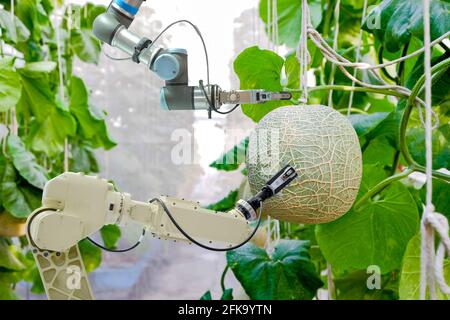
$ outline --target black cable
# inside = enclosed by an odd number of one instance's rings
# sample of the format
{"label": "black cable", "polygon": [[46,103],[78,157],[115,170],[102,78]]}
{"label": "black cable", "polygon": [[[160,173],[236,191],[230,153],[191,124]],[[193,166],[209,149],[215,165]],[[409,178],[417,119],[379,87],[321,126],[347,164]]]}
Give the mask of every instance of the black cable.
{"label": "black cable", "polygon": [[104,250],[109,252],[120,253],[121,253],[133,250],[135,248],[141,243],[142,239],[145,235],[145,228],[143,228],[142,233],[139,239],[133,246],[123,249],[110,249],[98,243],[89,237],[86,238],[91,242],[91,243]]}
{"label": "black cable", "polygon": [[232,108],[226,111],[222,112],[215,108],[215,107],[210,100],[207,93],[202,80],[199,80],[199,86],[201,89],[206,99],[211,110],[212,110],[220,114],[224,114],[225,115],[230,113],[234,111],[240,104],[237,104]]}
{"label": "black cable", "polygon": [[218,248],[210,247],[199,242],[194,239],[181,228],[174,218],[165,204],[161,199],[157,198],[153,198],[149,203],[158,202],[161,206],[171,221],[175,226],[188,240],[202,248],[213,251],[217,251],[222,252],[236,249],[242,246],[248,242],[255,234],[260,226],[262,214],[262,202],[261,200],[260,205],[257,225],[256,226],[251,234],[244,241],[237,245],[231,247],[225,248]]}

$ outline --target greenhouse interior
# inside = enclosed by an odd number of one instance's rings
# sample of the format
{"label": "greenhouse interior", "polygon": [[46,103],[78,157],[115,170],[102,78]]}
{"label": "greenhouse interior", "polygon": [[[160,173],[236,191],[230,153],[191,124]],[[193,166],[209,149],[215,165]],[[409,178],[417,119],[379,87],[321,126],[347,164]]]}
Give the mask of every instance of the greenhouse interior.
{"label": "greenhouse interior", "polygon": [[[195,301],[265,300],[309,300],[450,300],[450,0],[439,0],[159,0],[0,0],[0,300],[162,300]],[[248,315],[270,310],[249,308]]]}

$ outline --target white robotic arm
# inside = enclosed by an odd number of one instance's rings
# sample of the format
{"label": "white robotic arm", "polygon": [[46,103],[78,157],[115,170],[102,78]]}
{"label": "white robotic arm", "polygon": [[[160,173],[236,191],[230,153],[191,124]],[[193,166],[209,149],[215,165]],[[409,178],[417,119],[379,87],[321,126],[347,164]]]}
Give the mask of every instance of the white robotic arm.
{"label": "white robotic arm", "polygon": [[[78,248],[78,243],[98,231],[106,224],[126,225],[132,223],[141,225],[155,237],[168,240],[193,242],[205,248],[220,251],[232,249],[246,243],[254,233],[249,227],[249,221],[257,219],[256,211],[261,207],[263,201],[276,194],[298,176],[292,167],[286,166],[266,184],[258,194],[248,200],[240,199],[237,203],[236,208],[228,212],[219,212],[202,208],[198,203],[165,196],[154,199],[148,203],[132,200],[129,194],[117,192],[107,180],[78,173],[64,173],[49,181],[44,188],[42,206],[29,216],[27,223],[27,234],[47,295],[51,299],[92,299],[93,296]],[[214,248],[206,245],[201,242],[225,244],[223,248]]]}

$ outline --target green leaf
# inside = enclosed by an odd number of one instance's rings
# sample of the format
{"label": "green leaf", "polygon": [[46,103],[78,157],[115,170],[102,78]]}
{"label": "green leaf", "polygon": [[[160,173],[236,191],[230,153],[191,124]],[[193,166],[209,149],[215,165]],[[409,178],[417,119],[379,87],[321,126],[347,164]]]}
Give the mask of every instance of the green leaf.
{"label": "green leaf", "polygon": [[[285,44],[291,48],[296,48],[299,40],[301,28],[301,1],[283,0],[277,0],[277,7],[278,21],[277,21],[279,37],[279,44]],[[322,8],[321,1],[315,0],[309,1],[308,0],[312,23],[315,28],[319,25],[322,19]],[[259,5],[261,18],[266,25],[266,30],[273,25],[268,25],[268,0],[261,0]],[[269,16],[271,16],[270,20],[273,21],[272,8]]]}
{"label": "green leaf", "polygon": [[72,5],[72,16],[76,15],[76,18],[73,24],[75,28],[76,27],[83,29],[91,29],[94,21],[96,17],[100,14],[104,13],[108,7],[101,5],[96,5],[92,3],[88,2],[84,6],[80,6],[75,4]]}
{"label": "green leaf", "polygon": [[[232,293],[233,289],[225,289],[223,292],[220,300],[233,300],[233,296]],[[205,292],[200,299],[201,300],[205,300],[209,301],[213,300],[212,297],[210,290],[209,290]]]}
{"label": "green leaf", "polygon": [[22,85],[18,73],[14,69],[14,59],[10,58],[1,58],[0,61],[0,112],[4,112],[14,107],[18,102],[20,98],[21,94]]}
{"label": "green leaf", "polygon": [[220,300],[233,300],[233,294],[232,296],[233,290],[234,289],[228,288],[230,289],[225,289],[223,292]]}
{"label": "green leaf", "polygon": [[395,276],[395,272],[389,273],[385,275],[381,276],[380,288],[368,289],[367,282],[368,278],[371,274],[364,270],[360,270],[344,275],[335,276],[333,280],[337,293],[338,300],[394,300],[398,299],[398,280]]}
{"label": "green leaf", "polygon": [[370,141],[368,145],[365,149],[363,153],[363,164],[379,164],[391,168],[393,163],[394,157],[397,150],[391,146],[388,141],[385,137],[379,137],[381,138],[376,138]]}
{"label": "green leaf", "polygon": [[41,62],[36,62],[28,63],[22,68],[20,70],[23,75],[33,78],[34,77],[41,77],[40,73],[50,73],[55,70],[57,66],[56,62],[52,61],[39,61]]}
{"label": "green leaf", "polygon": [[20,182],[20,180],[12,163],[3,157],[0,157],[0,194],[3,207],[12,214],[15,218],[26,218],[34,210],[41,205],[41,191],[25,183]]}
{"label": "green leaf", "polygon": [[[53,64],[33,64],[17,70],[21,77],[23,87],[21,97],[16,108],[20,119],[21,118],[29,119],[32,115],[39,121],[44,120],[47,116],[56,106],[55,98],[50,86],[48,71]],[[46,71],[37,71],[35,70],[48,70]]]}
{"label": "green leaf", "polygon": [[30,40],[35,42],[39,42],[43,36],[43,30],[50,25],[49,17],[42,4],[40,0],[21,0],[16,3],[15,11],[18,17],[24,24],[30,32]]}
{"label": "green leaf", "polygon": [[387,177],[387,175],[384,171],[382,166],[378,162],[373,164],[367,164],[363,165],[363,173],[359,191],[358,194],[358,198],[368,192],[372,188]]}
{"label": "green leaf", "polygon": [[74,172],[94,173],[99,172],[99,166],[93,150],[89,145],[84,144],[80,142],[71,142],[70,163],[70,170]]}
{"label": "green leaf", "polygon": [[45,289],[40,275],[33,256],[31,251],[27,251],[24,257],[23,261],[26,266],[26,268],[22,273],[23,280],[31,284],[31,292],[37,294],[41,294],[45,293]]}
{"label": "green leaf", "polygon": [[[419,225],[419,214],[413,198],[405,186],[400,182],[394,182],[373,199],[364,204],[359,211],[352,210],[337,220],[326,224],[318,225],[316,229],[316,235],[318,243],[326,260],[330,262],[336,272],[341,272],[365,269],[371,265],[379,266],[383,274],[400,267],[402,258],[408,242],[417,232]],[[384,171],[382,167],[372,166],[364,166],[364,173],[359,197],[383,178]]]}
{"label": "green leaf", "polygon": [[[391,52],[399,51],[403,46],[410,41],[412,36],[423,39],[423,8],[422,1],[418,0],[384,0],[368,14],[363,25],[363,29],[375,35],[378,40],[382,42],[384,47]],[[430,0],[430,23],[431,39],[433,40],[442,35],[450,29],[450,4],[446,1]]]}
{"label": "green leaf", "polygon": [[[419,233],[409,241],[404,257],[399,287],[399,295],[401,300],[420,300],[420,294],[420,259],[421,238]],[[450,281],[450,260],[446,259],[444,263],[444,276],[448,284]],[[437,285],[438,299],[450,299],[450,295],[446,295],[440,292]]]}
{"label": "green leaf", "polygon": [[[450,183],[442,181],[438,179],[433,179],[432,185],[433,187],[432,192],[432,196],[433,204],[435,208],[436,212],[438,212],[446,216],[450,221],[450,208],[449,204],[450,188]],[[424,185],[420,191],[420,198],[422,203],[425,204],[426,202],[426,185]]]}
{"label": "green leaf", "polygon": [[89,63],[98,64],[101,47],[100,41],[94,36],[91,30],[85,29],[71,29],[71,44],[74,51],[78,58],[83,61]]}
{"label": "green leaf", "polygon": [[[433,77],[432,90],[432,105],[437,106],[439,105],[448,110],[450,105],[450,68],[448,68],[438,77]],[[418,56],[417,60],[413,66],[412,71],[408,74],[405,84],[406,88],[412,89],[424,72],[424,53]],[[449,58],[450,58],[450,51],[445,52],[444,54],[439,50],[439,46],[436,46],[432,52],[431,66],[433,66]],[[423,90],[421,96],[423,99]]]}
{"label": "green leaf", "polygon": [[285,71],[287,79],[287,88],[296,89],[298,89],[300,84],[300,66],[295,53],[289,55],[286,59],[285,64]]}
{"label": "green leaf", "polygon": [[45,169],[37,163],[34,154],[28,151],[22,141],[18,136],[8,135],[7,141],[9,152],[12,157],[13,162],[15,167],[21,176],[27,180],[30,184],[37,188],[43,189],[44,185],[48,180],[47,174]]}
{"label": "green leaf", "polygon": [[100,266],[102,258],[102,254],[101,249],[93,244],[89,241],[85,239],[78,243],[79,248],[81,256],[85,266],[86,272],[90,273]]}
{"label": "green leaf", "polygon": [[15,300],[19,299],[19,297],[15,292],[13,288],[14,283],[15,285],[14,277],[14,273],[2,271],[0,271],[0,300]]}
{"label": "green leaf", "polygon": [[103,240],[104,246],[109,249],[115,249],[117,246],[118,240],[119,240],[121,236],[121,232],[120,228],[116,225],[109,224],[111,225],[106,225],[101,228],[100,231],[101,236]]}
{"label": "green leaf", "polygon": [[0,37],[6,40],[6,42],[15,44],[16,43],[25,41],[29,38],[30,34],[29,30],[27,28],[18,17],[15,16],[11,17],[11,13],[5,10],[0,8],[0,28],[2,32],[6,35]]}
{"label": "green leaf", "polygon": [[105,117],[105,113],[89,105],[88,100],[88,93],[83,81],[77,77],[72,77],[70,83],[70,111],[75,117],[79,125],[79,134],[87,140],[89,140],[94,148],[98,147],[102,147],[108,150],[116,146],[116,142],[111,139],[108,133],[104,117]]}
{"label": "green leaf", "polygon": [[230,171],[237,170],[243,162],[245,162],[246,153],[248,146],[249,140],[248,136],[239,143],[222,155],[216,160],[212,162],[209,166],[215,168],[219,170]]}
{"label": "green leaf", "polygon": [[33,121],[30,125],[30,131],[29,136],[31,147],[34,151],[47,153],[47,155],[54,156],[63,151],[64,147],[65,139],[70,136],[75,136],[77,124],[75,120],[70,113],[61,108],[56,105],[47,115],[46,118],[40,121]]}
{"label": "green leaf", "polygon": [[376,112],[378,113],[367,114],[369,115],[357,114],[353,114],[348,116],[348,118],[352,124],[355,130],[359,137],[364,136],[377,127],[381,122],[387,118],[388,113],[384,112]]}
{"label": "green leaf", "polygon": [[268,255],[266,251],[250,243],[242,247],[232,251],[227,251],[227,258],[228,264],[250,298],[267,300],[278,299],[312,299],[318,290],[323,284],[316,272],[314,265],[311,261],[309,255],[309,242],[296,240],[282,240],[277,244],[271,257]]}
{"label": "green leaf", "polygon": [[25,267],[21,261],[17,258],[15,254],[14,254],[16,250],[13,245],[10,245],[5,238],[0,237],[0,267],[3,268],[13,271],[19,271],[24,269]]}
{"label": "green leaf", "polygon": [[387,116],[384,120],[379,123],[376,127],[371,130],[366,134],[366,138],[370,140],[383,137],[387,140],[392,147],[399,150],[399,129],[402,116],[403,112],[399,110],[395,110],[390,113]]}
{"label": "green leaf", "polygon": [[227,211],[235,207],[238,195],[238,190],[234,190],[229,192],[229,193],[226,197],[219,201],[213,204],[208,205],[207,208],[211,210],[220,211]]}
{"label": "green leaf", "polygon": [[[272,51],[260,49],[256,46],[245,49],[235,60],[234,63],[234,69],[240,80],[240,89],[261,89],[273,91],[280,91],[283,89],[281,83],[281,73],[284,63],[284,59]],[[242,112],[256,122],[260,121],[267,113],[279,107],[291,104],[289,101],[275,101],[273,102],[267,102],[261,105],[242,105]]]}
{"label": "green leaf", "polygon": [[[436,169],[445,168],[449,170],[450,168],[450,126],[448,123],[441,126],[436,130],[433,131],[432,140],[432,146],[433,168]],[[421,165],[425,165],[425,129],[417,127],[415,128],[410,128],[407,132],[407,144],[412,157]]]}
{"label": "green leaf", "polygon": [[200,300],[212,300],[211,292],[209,290],[205,292],[200,298]]}

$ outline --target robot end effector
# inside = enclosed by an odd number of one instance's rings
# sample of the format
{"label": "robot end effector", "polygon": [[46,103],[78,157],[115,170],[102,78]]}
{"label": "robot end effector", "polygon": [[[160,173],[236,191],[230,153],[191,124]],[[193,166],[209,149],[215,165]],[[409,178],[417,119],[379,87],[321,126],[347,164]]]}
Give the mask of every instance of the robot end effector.
{"label": "robot end effector", "polygon": [[[166,82],[160,93],[160,103],[162,108],[168,110],[217,110],[223,105],[231,104],[235,105],[242,104],[261,104],[269,101],[290,100],[293,96],[288,92],[270,92],[263,90],[236,90],[226,91],[215,85],[209,85],[203,86],[202,82],[197,86],[188,86],[188,55],[185,49],[165,49],[154,46],[150,39],[139,37],[128,29],[144,0],[113,0],[105,13],[98,16],[94,21],[93,30],[95,36],[101,41],[119,49],[129,55],[134,62],[144,64]],[[199,34],[198,29],[194,27]]]}

